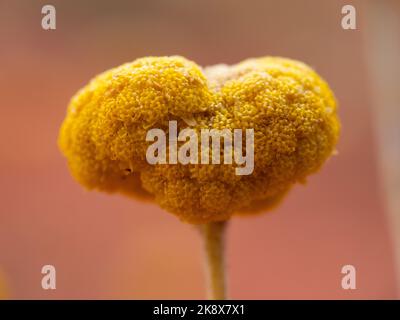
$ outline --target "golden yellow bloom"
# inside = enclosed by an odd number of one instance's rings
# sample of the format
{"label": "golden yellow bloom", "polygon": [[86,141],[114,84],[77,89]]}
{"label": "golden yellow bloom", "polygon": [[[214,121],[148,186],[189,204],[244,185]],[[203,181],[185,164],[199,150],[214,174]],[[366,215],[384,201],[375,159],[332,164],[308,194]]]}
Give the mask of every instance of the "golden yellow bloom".
{"label": "golden yellow bloom", "polygon": [[[308,175],[318,170],[334,150],[339,134],[339,122],[337,116],[335,99],[327,84],[310,68],[303,63],[288,59],[273,57],[250,59],[233,66],[219,65],[203,69],[181,56],[143,58],[110,70],[96,77],[73,97],[60,132],[59,145],[75,178],[87,188],[110,192],[121,192],[134,197],[153,200],[162,207],[188,222],[197,223],[226,220],[234,214],[261,211],[277,205],[295,182],[304,182]],[[191,125],[198,131],[204,128],[213,129],[254,129],[254,172],[250,175],[235,175],[235,165],[231,164],[149,164],[146,160],[146,150],[150,143],[146,141],[146,132],[152,128],[167,129],[169,120],[177,120],[179,131]]]}

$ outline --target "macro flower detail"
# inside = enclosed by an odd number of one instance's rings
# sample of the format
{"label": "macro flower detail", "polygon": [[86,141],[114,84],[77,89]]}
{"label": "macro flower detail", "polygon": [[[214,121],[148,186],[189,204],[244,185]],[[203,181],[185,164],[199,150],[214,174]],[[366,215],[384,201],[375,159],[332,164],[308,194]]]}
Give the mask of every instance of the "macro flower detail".
{"label": "macro flower detail", "polygon": [[[142,58],[102,73],[95,78],[72,98],[59,135],[59,145],[68,162],[69,167],[74,177],[87,188],[108,192],[117,192],[141,199],[154,201],[166,210],[176,215],[183,221],[198,224],[228,220],[233,214],[247,214],[266,210],[278,204],[295,183],[306,181],[307,176],[318,170],[335,149],[340,129],[335,98],[327,84],[309,66],[297,61],[276,57],[249,59],[233,66],[219,65],[203,68],[181,56]],[[150,143],[146,139],[147,132],[154,127],[168,131],[169,121],[176,121],[179,131],[189,127],[199,132],[203,129],[254,130],[254,171],[249,175],[235,175],[236,164],[149,164],[146,160],[146,151]]]}

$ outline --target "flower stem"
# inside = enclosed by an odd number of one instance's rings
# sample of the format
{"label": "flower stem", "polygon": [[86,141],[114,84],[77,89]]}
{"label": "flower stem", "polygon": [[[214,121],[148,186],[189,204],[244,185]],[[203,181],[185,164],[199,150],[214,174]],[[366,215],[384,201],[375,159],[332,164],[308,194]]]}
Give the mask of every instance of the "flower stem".
{"label": "flower stem", "polygon": [[214,222],[206,224],[202,226],[202,232],[204,240],[206,264],[206,271],[208,292],[207,297],[211,300],[225,300],[226,298],[225,260],[224,257],[224,238],[226,223],[225,221],[223,222]]}

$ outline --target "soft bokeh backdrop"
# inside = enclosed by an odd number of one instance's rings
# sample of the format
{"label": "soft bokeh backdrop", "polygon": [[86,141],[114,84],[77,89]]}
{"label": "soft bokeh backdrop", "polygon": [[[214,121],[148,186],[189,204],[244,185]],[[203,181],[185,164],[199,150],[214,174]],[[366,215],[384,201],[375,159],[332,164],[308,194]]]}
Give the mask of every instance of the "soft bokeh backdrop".
{"label": "soft bokeh backdrop", "polygon": [[[332,158],[319,174],[311,177],[307,186],[297,186],[279,208],[273,212],[255,217],[233,219],[228,230],[228,263],[231,297],[236,299],[315,298],[323,299],[396,298],[394,242],[390,238],[388,215],[385,211],[385,196],[379,176],[371,97],[372,84],[365,55],[366,17],[366,1],[351,1],[357,11],[357,30],[342,30],[341,23],[343,1],[238,1],[234,0],[102,1],[50,1],[57,9],[57,29],[49,32],[41,29],[41,8],[47,1],[1,1],[0,5],[0,196],[0,297],[30,299],[79,298],[127,298],[137,299],[156,298],[175,299],[204,298],[201,242],[195,229],[153,205],[136,202],[118,195],[108,195],[85,191],[71,177],[56,144],[58,132],[70,97],[93,76],[106,69],[146,55],[182,55],[204,66],[219,63],[235,63],[249,57],[276,55],[302,60],[315,68],[330,84],[338,99],[343,127],[338,156]],[[342,290],[341,285],[341,267],[347,264],[355,265],[357,272],[357,290]],[[57,272],[57,289],[45,291],[41,287],[41,267],[47,264],[55,265]]]}

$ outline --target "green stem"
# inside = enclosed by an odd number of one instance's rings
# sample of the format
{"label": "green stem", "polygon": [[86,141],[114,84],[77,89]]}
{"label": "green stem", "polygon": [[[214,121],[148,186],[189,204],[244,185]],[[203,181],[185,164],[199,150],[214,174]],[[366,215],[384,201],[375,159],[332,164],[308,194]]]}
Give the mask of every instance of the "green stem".
{"label": "green stem", "polygon": [[202,232],[204,240],[206,263],[206,271],[208,287],[208,299],[213,300],[226,300],[226,281],[225,270],[224,239],[225,229],[227,223],[225,222],[214,222],[206,224],[202,226]]}

